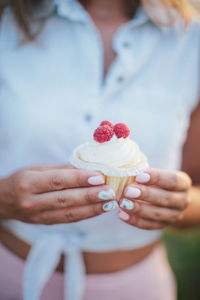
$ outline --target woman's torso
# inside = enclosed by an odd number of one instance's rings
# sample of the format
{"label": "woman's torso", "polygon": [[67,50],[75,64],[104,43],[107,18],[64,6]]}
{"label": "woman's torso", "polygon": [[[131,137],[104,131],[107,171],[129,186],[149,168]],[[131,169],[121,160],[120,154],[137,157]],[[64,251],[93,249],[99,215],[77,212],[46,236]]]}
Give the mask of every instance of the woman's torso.
{"label": "woman's torso", "polygon": [[[0,128],[0,176],[3,177],[22,167],[43,163],[66,163],[74,147],[92,138],[92,130],[101,120],[108,119],[114,122],[125,122],[132,128],[132,137],[146,154],[152,167],[175,169],[180,168],[181,150],[186,137],[190,114],[197,102],[199,89],[199,26],[191,25],[185,33],[179,26],[168,29],[159,28],[149,20],[142,9],[133,20],[121,27],[113,38],[113,48],[117,56],[104,79],[103,52],[100,36],[88,15],[78,3],[74,1],[61,1],[57,9],[57,15],[52,16],[47,22],[36,43],[19,44],[19,36],[9,12],[5,15],[0,35]],[[49,227],[32,225],[14,221],[3,222],[6,226],[31,244],[44,236],[55,233],[65,237],[68,242],[77,243],[78,248],[90,251],[105,251],[138,248],[153,242],[159,238],[161,231],[145,231],[123,223],[116,216],[116,211],[74,224],[57,225]]]}

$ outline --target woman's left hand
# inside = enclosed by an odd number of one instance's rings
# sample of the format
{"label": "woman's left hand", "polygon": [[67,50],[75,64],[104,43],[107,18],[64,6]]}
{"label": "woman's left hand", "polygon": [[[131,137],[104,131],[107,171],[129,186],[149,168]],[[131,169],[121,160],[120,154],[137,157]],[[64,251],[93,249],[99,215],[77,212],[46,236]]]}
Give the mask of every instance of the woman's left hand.
{"label": "woman's left hand", "polygon": [[174,223],[178,221],[183,217],[183,213],[189,202],[189,190],[191,186],[191,179],[186,173],[178,171],[177,172],[173,171],[154,169],[149,169],[145,172],[136,176],[136,184],[130,184],[124,189],[123,197],[120,201],[120,206],[121,210],[118,215],[120,219],[131,225],[144,229],[158,229]]}

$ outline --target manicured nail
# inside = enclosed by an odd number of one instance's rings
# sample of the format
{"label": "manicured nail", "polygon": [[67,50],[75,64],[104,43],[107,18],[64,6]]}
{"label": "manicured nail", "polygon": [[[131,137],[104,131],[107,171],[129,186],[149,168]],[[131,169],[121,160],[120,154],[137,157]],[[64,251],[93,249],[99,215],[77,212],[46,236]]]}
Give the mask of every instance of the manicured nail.
{"label": "manicured nail", "polygon": [[123,199],[120,205],[120,207],[128,210],[132,210],[134,207],[134,203],[131,201],[127,199]]}
{"label": "manicured nail", "polygon": [[125,212],[124,211],[120,211],[118,215],[118,216],[121,220],[125,221],[129,220],[130,216]]}
{"label": "manicured nail", "polygon": [[98,176],[93,176],[88,178],[88,183],[92,185],[98,185],[105,184],[105,178],[101,175],[96,175]]}
{"label": "manicured nail", "polygon": [[110,189],[108,190],[103,190],[98,193],[98,198],[102,200],[108,200],[115,199],[115,194],[114,190]]}
{"label": "manicured nail", "polygon": [[125,193],[125,196],[129,198],[138,198],[141,194],[141,193],[140,189],[133,187],[128,187],[128,188]]}
{"label": "manicured nail", "polygon": [[136,182],[141,183],[145,183],[149,182],[150,178],[150,175],[146,173],[140,173],[142,174],[138,174],[136,177]]}
{"label": "manicured nail", "polygon": [[110,211],[115,209],[119,207],[118,203],[116,202],[118,201],[113,200],[115,201],[111,201],[103,205],[104,212],[105,211]]}

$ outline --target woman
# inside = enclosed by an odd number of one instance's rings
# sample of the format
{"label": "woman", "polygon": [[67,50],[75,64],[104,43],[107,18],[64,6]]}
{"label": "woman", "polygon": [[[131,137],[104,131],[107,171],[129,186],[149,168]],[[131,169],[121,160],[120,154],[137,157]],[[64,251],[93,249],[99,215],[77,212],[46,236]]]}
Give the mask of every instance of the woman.
{"label": "woman", "polygon": [[[65,299],[116,299],[150,299],[168,300],[175,299],[174,280],[168,265],[164,251],[159,242],[162,227],[180,222],[190,198],[192,206],[194,198],[187,195],[195,189],[197,198],[200,194],[199,188],[191,187],[191,179],[186,173],[177,171],[181,166],[180,158],[192,111],[198,108],[199,86],[199,48],[200,32],[198,24],[193,22],[184,30],[184,25],[195,10],[187,2],[168,1],[155,4],[146,3],[144,10],[138,0],[99,0],[81,1],[71,0],[49,1],[18,0],[14,1],[4,1],[1,5],[0,58],[0,166],[0,208],[1,228],[0,235],[2,244],[0,250],[0,300],[19,299],[31,300],[42,299],[55,300],[63,299],[63,289],[65,289]],[[126,187],[123,197],[135,204],[131,210],[124,209],[122,200],[119,209],[107,213],[104,209],[105,201],[101,200],[101,190],[106,191],[110,201],[115,201],[104,181],[104,177],[98,172],[78,170],[66,164],[73,147],[91,138],[92,132],[99,122],[107,119],[115,123],[122,122],[127,123],[133,131],[133,138],[147,155],[152,169],[136,178],[138,185],[132,184]],[[200,144],[197,140],[199,118],[191,122],[190,134],[184,149],[183,165],[197,185],[200,168],[197,156]],[[23,275],[23,292],[21,287]]]}

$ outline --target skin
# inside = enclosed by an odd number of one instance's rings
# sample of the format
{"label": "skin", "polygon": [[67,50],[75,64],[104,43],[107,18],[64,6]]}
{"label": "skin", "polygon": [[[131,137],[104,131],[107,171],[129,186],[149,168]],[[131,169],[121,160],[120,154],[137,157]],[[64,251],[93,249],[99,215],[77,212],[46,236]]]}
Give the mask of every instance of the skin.
{"label": "skin", "polygon": [[186,173],[182,172],[175,172],[153,169],[151,169],[147,172],[150,176],[150,180],[145,184],[138,183],[136,184],[131,184],[127,186],[124,192],[124,198],[128,199],[133,201],[133,198],[125,196],[127,189],[130,187],[140,188],[141,194],[138,198],[134,198],[134,208],[131,210],[123,209],[127,214],[128,212],[130,218],[127,221],[128,224],[136,226],[143,229],[159,229],[164,227],[169,224],[173,224],[183,218],[183,211],[187,206],[189,202],[189,190],[191,186],[191,179]]}
{"label": "skin", "polygon": [[[100,190],[111,189],[106,185],[92,186],[87,182],[89,177],[100,174],[97,172],[87,172],[83,170],[78,170],[69,165],[66,166],[37,166],[32,168],[20,170],[8,177],[0,180],[0,219],[17,219],[28,223],[45,224],[68,223],[85,219],[99,215],[103,213],[102,206],[104,202],[97,197]],[[163,228],[170,224],[177,226],[182,226],[190,224],[195,210],[195,224],[199,222],[200,216],[196,210],[199,208],[200,190],[198,186],[200,178],[200,161],[198,156],[200,152],[199,130],[200,126],[200,108],[198,108],[191,118],[191,126],[188,134],[188,138],[183,151],[183,172],[149,169],[150,180],[146,183],[136,185],[141,191],[141,196],[137,199],[127,198],[135,203],[134,209],[130,211],[123,209],[130,217],[128,221],[122,221],[139,228],[152,229]],[[116,55],[112,47],[112,38],[119,26],[130,20],[124,11],[129,0],[91,0],[89,1],[81,1],[89,13],[99,31],[101,37],[104,50],[104,72],[103,76],[105,77]],[[196,185],[192,187],[190,176]],[[127,188],[127,186],[124,192],[124,198]]]}
{"label": "skin", "polygon": [[39,166],[21,170],[6,178],[0,181],[0,198],[1,202],[0,211],[0,219],[17,219],[27,223],[44,224],[48,225],[52,224],[76,222],[85,219],[99,215],[104,212],[102,206],[104,204],[109,201],[104,201],[99,198],[99,191],[110,189],[110,187],[102,184],[99,186],[93,186],[87,181],[90,177],[102,175],[100,173],[82,170],[73,168],[71,165],[66,165],[62,166]]}
{"label": "skin", "polygon": [[185,227],[199,225],[200,223],[200,161],[199,157],[200,149],[200,103],[194,111],[191,117],[190,127],[188,131],[188,137],[185,144],[183,148],[183,153],[182,170],[189,174],[192,179],[193,185],[189,191],[189,195],[190,203],[187,208],[184,212],[182,221],[175,224],[178,227]]}

